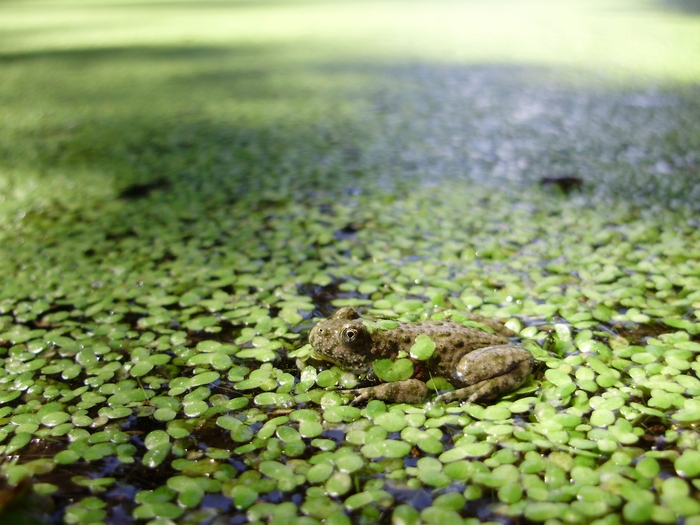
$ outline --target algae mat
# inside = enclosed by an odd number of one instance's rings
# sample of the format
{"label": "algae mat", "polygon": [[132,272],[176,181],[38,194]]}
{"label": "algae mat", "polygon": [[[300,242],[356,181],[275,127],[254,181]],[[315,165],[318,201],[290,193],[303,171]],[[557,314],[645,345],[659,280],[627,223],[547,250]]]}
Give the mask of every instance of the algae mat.
{"label": "algae mat", "polygon": [[[700,523],[700,460],[700,243],[697,181],[700,144],[700,106],[691,57],[696,19],[683,3],[661,12],[652,4],[620,3],[611,20],[625,22],[618,44],[641,28],[652,41],[673,31],[674,60],[637,57],[622,43],[606,54],[584,38],[606,27],[605,2],[561,8],[542,2],[523,3],[500,30],[515,34],[517,20],[547,22],[550,7],[577,43],[558,54],[530,28],[528,46],[476,47],[456,29],[441,41],[417,22],[429,15],[444,20],[448,13],[416,3],[378,2],[372,18],[342,2],[71,3],[55,4],[4,2],[3,31],[0,136],[0,360],[0,440],[3,522],[70,523],[441,523]],[[523,388],[492,405],[401,405],[378,402],[352,408],[338,391],[359,381],[338,368],[298,368],[294,358],[308,356],[307,336],[316,319],[348,304],[373,317],[403,320],[452,317],[471,311],[504,320],[539,363],[533,377]],[[497,12],[478,3],[461,4],[478,21],[492,20]],[[399,33],[417,35],[412,48]],[[323,29],[332,11],[336,25]]]}

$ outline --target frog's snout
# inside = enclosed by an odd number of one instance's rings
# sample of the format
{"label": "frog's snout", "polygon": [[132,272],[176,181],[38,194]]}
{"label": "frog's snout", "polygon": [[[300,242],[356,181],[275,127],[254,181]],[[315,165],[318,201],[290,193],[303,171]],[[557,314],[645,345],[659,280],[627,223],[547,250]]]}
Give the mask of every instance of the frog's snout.
{"label": "frog's snout", "polygon": [[309,342],[315,352],[322,354],[325,353],[324,342],[327,338],[327,332],[328,330],[319,325],[316,325],[309,334]]}
{"label": "frog's snout", "polygon": [[317,327],[314,327],[309,334],[309,342],[314,349],[317,345],[317,331],[318,333]]}

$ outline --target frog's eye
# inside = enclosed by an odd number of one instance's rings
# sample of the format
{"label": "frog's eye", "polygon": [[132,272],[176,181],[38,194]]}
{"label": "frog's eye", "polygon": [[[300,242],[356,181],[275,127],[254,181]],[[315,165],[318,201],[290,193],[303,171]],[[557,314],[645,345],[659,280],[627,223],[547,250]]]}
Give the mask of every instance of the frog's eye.
{"label": "frog's eye", "polygon": [[358,335],[358,330],[354,328],[350,327],[346,328],[344,328],[341,335],[344,342],[348,343],[352,343],[353,342],[357,339]]}

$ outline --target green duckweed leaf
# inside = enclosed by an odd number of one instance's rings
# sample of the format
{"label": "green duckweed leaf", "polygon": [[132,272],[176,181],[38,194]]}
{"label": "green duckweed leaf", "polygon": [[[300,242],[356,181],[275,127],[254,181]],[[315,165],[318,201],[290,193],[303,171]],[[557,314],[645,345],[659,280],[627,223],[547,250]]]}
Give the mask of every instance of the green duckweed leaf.
{"label": "green duckweed leaf", "polygon": [[155,518],[172,519],[177,519],[183,514],[185,510],[176,504],[167,502],[162,502],[160,503],[146,503],[135,508],[132,515],[135,519],[151,519]]}
{"label": "green duckweed leaf", "polygon": [[246,486],[241,485],[233,487],[229,496],[230,496],[236,509],[243,510],[248,508],[256,502],[259,496],[258,492]]}
{"label": "green duckweed leaf", "polygon": [[24,432],[20,432],[22,433],[15,434],[6,446],[5,449],[5,454],[13,454],[17,451],[24,447],[31,441],[32,437],[31,433]]}
{"label": "green duckweed leaf", "polygon": [[340,496],[345,494],[352,488],[352,478],[347,473],[335,472],[325,481],[324,488],[326,493],[332,497]]}
{"label": "green duckweed leaf", "polygon": [[415,342],[409,350],[410,356],[414,359],[421,361],[425,361],[432,357],[436,347],[435,342],[428,336],[424,334],[419,334],[416,338]]}
{"label": "green duckweed leaf", "polygon": [[399,458],[405,456],[411,449],[411,445],[408,443],[400,441],[386,440],[380,440],[364,445],[361,449],[361,453],[369,459],[375,459],[380,457],[395,458]]}
{"label": "green duckweed leaf", "polygon": [[207,385],[216,381],[220,378],[219,372],[203,372],[196,375],[190,378],[187,382],[188,388],[194,388],[203,385]]}
{"label": "green duckweed leaf", "polygon": [[379,359],[374,361],[373,365],[373,369],[376,376],[383,381],[390,382],[400,381],[408,379],[412,377],[414,372],[414,367],[412,362],[408,359],[398,359],[395,361],[388,359]]}
{"label": "green duckweed leaf", "polygon": [[700,452],[693,450],[686,450],[674,461],[674,467],[678,475],[689,478],[692,478],[700,476]]}
{"label": "green duckweed leaf", "polygon": [[420,513],[412,506],[406,504],[402,504],[395,507],[392,513],[392,523],[396,523],[398,525],[418,525],[420,518]]}

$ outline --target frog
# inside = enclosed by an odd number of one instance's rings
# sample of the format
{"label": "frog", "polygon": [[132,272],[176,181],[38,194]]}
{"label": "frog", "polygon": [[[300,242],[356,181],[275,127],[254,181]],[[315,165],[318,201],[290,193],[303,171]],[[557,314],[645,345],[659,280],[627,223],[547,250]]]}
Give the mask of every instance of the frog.
{"label": "frog", "polygon": [[[484,403],[496,400],[522,386],[533,371],[534,361],[532,354],[510,340],[517,335],[497,320],[473,314],[467,316],[470,326],[451,320],[427,320],[412,322],[400,322],[378,323],[374,320],[364,318],[352,307],[342,307],[332,317],[319,322],[310,330],[309,341],[315,358],[331,363],[366,380],[371,386],[342,390],[341,393],[354,395],[351,405],[358,405],[374,399],[390,402],[414,404],[425,402],[430,393],[425,383],[430,378],[441,377],[451,383],[456,389],[437,396],[432,403],[449,403],[453,401],[472,403]],[[432,355],[424,361],[411,358],[414,364],[413,378],[381,383],[374,372],[373,365],[379,359],[395,360],[411,356],[411,349],[420,335],[429,337],[435,345]],[[377,325],[390,328],[380,330]]]}

